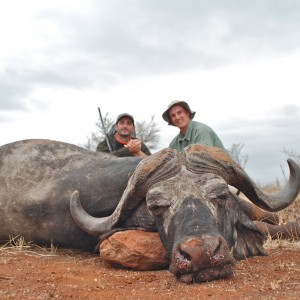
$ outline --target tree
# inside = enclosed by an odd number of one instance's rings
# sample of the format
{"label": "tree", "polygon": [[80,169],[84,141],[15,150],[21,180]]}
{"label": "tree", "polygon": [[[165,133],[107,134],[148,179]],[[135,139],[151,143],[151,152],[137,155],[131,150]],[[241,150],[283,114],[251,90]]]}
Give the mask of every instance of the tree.
{"label": "tree", "polygon": [[237,144],[232,144],[231,148],[228,150],[230,154],[232,159],[236,162],[239,163],[242,168],[245,168],[247,161],[248,163],[248,158],[249,158],[247,154],[245,155],[241,155],[241,152],[244,146],[244,144],[239,143]]}
{"label": "tree", "polygon": [[140,138],[143,142],[147,144],[148,148],[152,149],[153,148],[155,147],[159,140],[159,136],[158,134],[160,131],[157,124],[154,119],[155,119],[154,115],[152,115],[150,119],[150,122],[146,122],[145,120],[141,122],[136,122],[136,136]]}
{"label": "tree", "polygon": [[[244,146],[244,144],[239,143],[237,144],[232,144],[231,148],[227,150],[229,153],[232,159],[237,163],[243,168],[245,168],[246,164],[248,160],[248,155],[241,155],[241,152]],[[236,194],[238,195],[240,194],[240,190],[237,190]]]}
{"label": "tree", "polygon": [[[155,121],[154,115],[152,115],[149,122],[145,121],[140,122],[135,120],[135,135],[146,143],[149,149],[153,149],[159,141],[159,137],[158,133],[160,132],[158,125]],[[103,119],[104,128],[100,119],[95,123],[98,130],[97,132],[92,132],[87,138],[87,143],[83,146],[90,150],[95,150],[99,142],[105,138],[105,133],[111,133],[114,129],[114,121],[107,112]]]}

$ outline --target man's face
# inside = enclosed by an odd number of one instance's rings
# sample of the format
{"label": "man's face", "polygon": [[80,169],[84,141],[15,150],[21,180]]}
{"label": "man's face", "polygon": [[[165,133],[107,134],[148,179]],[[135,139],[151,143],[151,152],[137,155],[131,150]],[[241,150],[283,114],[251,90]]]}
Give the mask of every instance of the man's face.
{"label": "man's face", "polygon": [[115,128],[119,135],[124,136],[131,136],[132,133],[134,129],[134,126],[132,121],[131,118],[127,117],[124,117],[119,120],[119,121],[115,126]]}
{"label": "man's face", "polygon": [[184,107],[180,105],[174,105],[169,111],[169,116],[173,124],[180,129],[185,129],[188,127],[190,120],[190,113],[187,111],[186,111]]}

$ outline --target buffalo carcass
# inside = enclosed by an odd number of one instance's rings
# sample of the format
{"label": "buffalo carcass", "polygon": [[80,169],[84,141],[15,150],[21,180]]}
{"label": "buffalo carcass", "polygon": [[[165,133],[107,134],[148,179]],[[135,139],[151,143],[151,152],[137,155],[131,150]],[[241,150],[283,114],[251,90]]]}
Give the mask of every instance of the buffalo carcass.
{"label": "buffalo carcass", "polygon": [[93,249],[97,243],[99,236],[104,237],[116,231],[134,228],[141,228],[152,231],[158,231],[170,257],[170,271],[180,280],[187,283],[206,281],[230,276],[234,269],[234,258],[242,259],[249,256],[265,254],[263,247],[264,235],[257,223],[252,221],[253,217],[264,216],[276,219],[276,215],[272,213],[263,213],[229,191],[228,184],[234,186],[244,193],[254,204],[268,211],[278,211],[288,206],[297,196],[300,186],[300,169],[292,160],[288,160],[291,175],[287,186],[277,195],[265,195],[239,166],[235,164],[225,152],[217,148],[197,145],[190,146],[180,153],[171,149],[165,149],[145,159],[133,158],[116,158],[107,154],[97,153],[66,143],[44,140],[28,140],[5,145],[0,148],[0,239],[5,240],[10,236],[23,235],[25,239],[48,245],[52,243],[59,246],[87,250]]}
{"label": "buffalo carcass", "polygon": [[[105,237],[117,231],[139,226],[148,230],[158,231],[170,258],[170,271],[181,281],[187,283],[208,281],[227,277],[233,274],[235,262],[234,258],[241,259],[257,255],[266,255],[263,246],[265,235],[257,224],[251,218],[262,214],[263,210],[274,212],[281,210],[290,205],[297,196],[300,188],[300,168],[292,159],[288,161],[291,175],[287,186],[279,193],[275,195],[268,195],[259,189],[238,164],[233,161],[226,152],[218,148],[200,145],[192,145],[185,148],[183,152],[178,152],[173,149],[165,149],[141,161],[129,181],[120,201],[113,214],[107,218],[95,218],[87,214],[80,205],[79,192],[75,191],[72,196],[70,205],[73,218],[82,229],[92,235]],[[244,193],[255,205],[250,207],[248,203],[229,191],[228,185],[232,185]],[[291,227],[296,235],[300,236],[299,224],[295,223]],[[264,216],[271,220],[276,220],[276,215],[265,212]]]}
{"label": "buffalo carcass", "polygon": [[117,158],[108,154],[93,152],[71,144],[48,140],[24,140],[1,146],[0,151],[0,240],[7,240],[9,236],[13,237],[21,234],[26,240],[49,246],[53,244],[62,247],[93,251],[98,239],[82,231],[74,222],[70,213],[70,199],[73,192],[76,188],[80,191],[82,204],[89,214],[99,217],[108,216],[113,212],[118,203],[125,188],[129,178],[135,169],[140,159],[134,158]]}

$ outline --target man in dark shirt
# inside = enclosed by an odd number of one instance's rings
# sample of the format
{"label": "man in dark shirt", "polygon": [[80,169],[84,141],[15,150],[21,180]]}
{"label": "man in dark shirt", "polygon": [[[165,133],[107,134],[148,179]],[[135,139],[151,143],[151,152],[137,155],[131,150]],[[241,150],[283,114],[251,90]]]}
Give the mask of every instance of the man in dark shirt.
{"label": "man in dark shirt", "polygon": [[[118,115],[116,122],[114,126],[115,131],[107,136],[110,140],[112,148],[111,154],[119,157],[132,156],[138,156],[145,157],[151,155],[150,151],[144,143],[140,139],[133,137],[135,129],[134,123],[134,119],[132,115],[125,113]],[[106,140],[104,140],[99,143],[97,147],[97,151],[104,152],[110,152]]]}

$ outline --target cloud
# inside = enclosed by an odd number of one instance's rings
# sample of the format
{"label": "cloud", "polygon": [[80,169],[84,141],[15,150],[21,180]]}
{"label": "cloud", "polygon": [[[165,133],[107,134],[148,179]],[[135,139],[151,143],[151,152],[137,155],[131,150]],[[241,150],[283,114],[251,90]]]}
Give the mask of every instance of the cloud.
{"label": "cloud", "polygon": [[[44,109],[46,105],[44,101],[30,98],[30,95],[33,91],[33,85],[31,81],[28,77],[18,73],[17,70],[5,70],[0,76],[0,107],[1,113],[13,111],[21,111],[25,112],[30,110],[30,105],[39,108]],[[0,120],[10,120],[11,118],[2,117]]]}
{"label": "cloud", "polygon": [[287,104],[289,105],[284,105],[279,108],[268,110],[262,115],[247,117],[247,115],[220,123],[219,126],[225,139],[228,137],[237,141],[256,144],[261,141],[268,139],[268,144],[271,145],[283,140],[287,140],[291,143],[298,138],[295,135],[295,128],[300,128],[300,106],[295,104]]}
{"label": "cloud", "polygon": [[26,111],[27,109],[27,105],[23,97],[29,94],[29,88],[21,82],[16,79],[17,78],[12,78],[12,76],[8,74],[5,78],[2,76],[0,76],[0,107],[1,111],[11,110],[15,110]]}
{"label": "cloud", "polygon": [[[167,0],[129,0],[95,1],[91,0],[37,1],[11,0],[0,8],[0,120],[6,132],[10,127],[11,133],[1,137],[3,141],[30,136],[44,136],[76,143],[89,134],[87,122],[94,124],[96,116],[91,111],[96,112],[97,104],[116,115],[122,110],[129,109],[142,118],[149,113],[155,113],[161,120],[161,113],[169,101],[183,97],[197,112],[196,117],[215,128],[227,147],[235,143],[245,143],[244,152],[250,156],[248,167],[259,178],[263,178],[268,162],[274,158],[273,165],[279,166],[283,158],[281,149],[285,146],[298,150],[300,146],[296,136],[299,125],[299,105],[295,104],[299,98],[299,62],[300,2],[291,0],[284,1],[262,0],[247,1],[223,0],[202,1],[194,0],[179,1]],[[166,138],[160,143],[166,145],[176,131],[165,134],[165,123],[161,129]],[[277,172],[272,170],[271,178]],[[257,170],[260,165],[264,170]]]}
{"label": "cloud", "polygon": [[0,112],[0,123],[6,123],[14,121],[12,120],[14,119],[5,115],[2,115]]}
{"label": "cloud", "polygon": [[226,146],[230,148],[232,144],[242,143],[244,147],[241,154],[248,155],[249,159],[245,169],[258,181],[265,183],[274,182],[276,179],[283,180],[283,176],[280,165],[287,169],[286,156],[283,151],[283,148],[292,149],[298,153],[300,148],[299,139],[297,133],[297,128],[300,128],[300,106],[295,104],[287,104],[277,108],[269,110],[264,112],[264,116],[260,116],[248,118],[247,116],[224,122],[219,125],[221,135]]}
{"label": "cloud", "polygon": [[[24,96],[37,85],[54,85],[67,88],[71,87],[79,89],[91,86],[105,87],[119,83],[125,79],[148,74],[168,74],[175,72],[212,68],[235,62],[256,60],[275,53],[292,52],[299,49],[300,41],[297,37],[300,28],[299,3],[294,1],[283,2],[265,1],[238,2],[234,1],[213,1],[207,2],[191,0],[183,2],[151,0],[147,1],[117,1],[109,2],[87,1],[85,5],[74,3],[78,10],[62,5],[54,6],[50,1],[35,7],[36,13],[30,12],[31,19],[24,16],[24,20],[13,19],[9,22],[16,24],[20,43],[25,45],[18,52],[14,49],[13,54],[18,56],[17,60],[8,58],[5,68],[18,75],[16,85],[6,86],[6,92],[17,95],[20,90]],[[28,25],[31,31],[27,30]]]}
{"label": "cloud", "polygon": [[[290,7],[284,4],[270,8],[270,4],[275,4],[268,1],[262,3],[255,1],[246,7],[233,1],[215,1],[211,2],[191,1],[175,3],[168,1],[124,1],[114,5],[95,5],[93,14],[99,17],[92,18],[82,15],[68,23],[64,22],[62,27],[68,32],[72,31],[70,45],[74,44],[74,48],[83,53],[89,53],[89,57],[97,58],[96,65],[104,70],[108,68],[113,72],[124,76],[149,73],[165,73],[183,70],[192,70],[198,68],[212,68],[218,65],[241,61],[247,61],[277,52],[292,51],[299,48],[299,41],[296,37],[297,28],[300,28],[297,11],[294,5]],[[70,20],[62,15],[61,20]]]}

